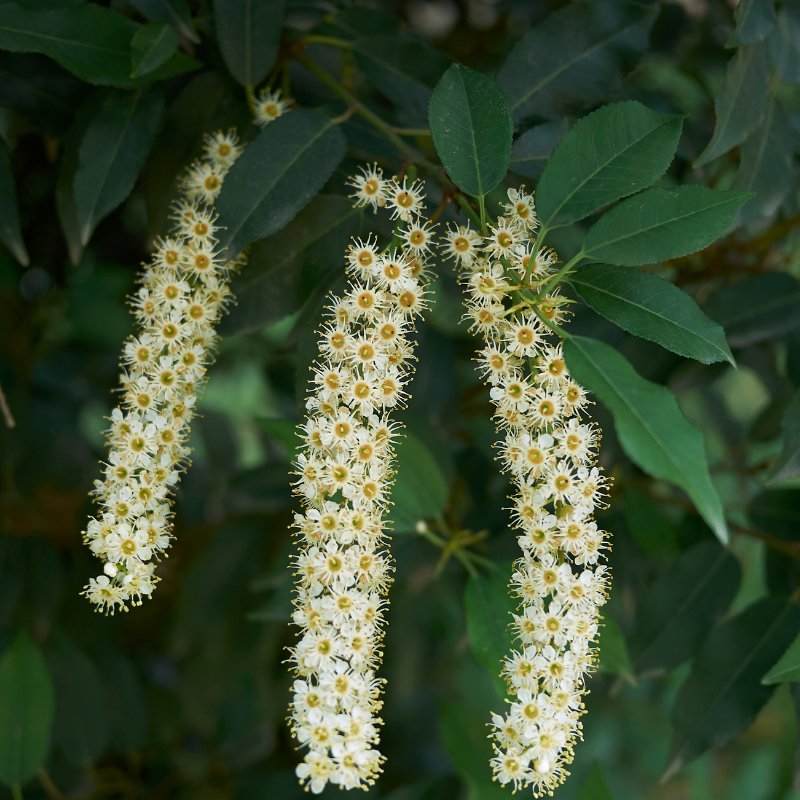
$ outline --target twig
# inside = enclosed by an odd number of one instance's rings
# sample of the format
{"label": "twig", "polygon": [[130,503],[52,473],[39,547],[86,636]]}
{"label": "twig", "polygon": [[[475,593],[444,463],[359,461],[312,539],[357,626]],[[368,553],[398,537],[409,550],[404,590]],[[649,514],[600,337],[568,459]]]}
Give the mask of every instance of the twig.
{"label": "twig", "polygon": [[16,428],[16,423],[9,406],[1,385],[0,386],[0,409],[6,425],[10,429]]}

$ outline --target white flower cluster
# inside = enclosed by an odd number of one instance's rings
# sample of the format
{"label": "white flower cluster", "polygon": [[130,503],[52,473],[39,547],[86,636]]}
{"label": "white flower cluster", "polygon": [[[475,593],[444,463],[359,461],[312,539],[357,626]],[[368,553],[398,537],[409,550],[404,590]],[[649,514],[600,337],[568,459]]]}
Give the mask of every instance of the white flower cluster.
{"label": "white flower cluster", "polygon": [[242,151],[234,131],[207,136],[204,159],[190,167],[182,185],[183,198],[174,206],[175,235],[158,241],[154,257],[141,274],[141,287],[131,299],[138,332],[125,343],[122,359],[122,403],[112,412],[108,440],[110,451],[103,481],[96,481],[93,493],[102,512],[98,518],[91,518],[82,536],[93,552],[105,562],[103,575],[91,580],[83,592],[100,610],[113,614],[117,606],[127,610],[127,603],[140,606],[143,595],[150,596],[158,579],[154,576],[155,560],[170,546],[170,489],[175,485],[191,451],[186,444],[198,394],[218,338],[213,327],[230,299],[229,272],[243,262],[241,258],[222,263],[217,248],[214,203],[226,174]]}
{"label": "white flower cluster", "polygon": [[348,288],[343,296],[331,298],[319,343],[320,356],[313,370],[313,393],[307,401],[308,418],[301,430],[304,445],[297,460],[295,489],[306,509],[294,518],[301,546],[296,562],[297,586],[293,619],[302,631],[290,658],[296,678],[290,711],[293,736],[308,749],[296,775],[314,793],[320,793],[329,782],[345,789],[369,787],[380,771],[383,757],[377,749],[381,682],[375,673],[381,657],[382,618],[391,571],[382,524],[392,477],[391,463],[397,424],[390,419],[390,410],[402,404],[413,361],[412,325],[426,305],[427,270],[425,261],[430,245],[430,228],[419,218],[423,208],[421,191],[415,186],[402,188],[373,168],[366,171],[372,184],[365,190],[356,179],[356,202],[390,206],[402,194],[398,214],[409,226],[399,234],[408,244],[399,250],[379,252],[373,238],[353,243],[347,254]]}
{"label": "white flower cluster", "polygon": [[[591,517],[603,494],[604,478],[593,464],[600,435],[594,426],[580,421],[587,399],[584,390],[569,377],[560,345],[553,343],[549,328],[520,292],[527,273],[529,284],[542,293],[554,271],[555,255],[552,251],[534,252],[530,237],[538,225],[532,196],[509,189],[505,213],[485,238],[466,227],[448,230],[444,247],[462,265],[469,322],[485,341],[478,358],[481,373],[489,385],[497,424],[505,439],[499,444],[502,459],[515,487],[513,515],[523,556],[516,563],[510,587],[521,604],[513,628],[520,645],[505,661],[503,673],[514,698],[506,715],[493,715],[494,777],[502,784],[531,787],[535,797],[548,794],[566,778],[576,736],[580,735],[585,675],[593,670],[594,655],[591,643],[598,633],[599,607],[605,603],[609,577],[606,566],[597,564],[607,543]],[[539,299],[538,310],[547,321],[557,324],[564,317],[563,301],[555,291]]]}

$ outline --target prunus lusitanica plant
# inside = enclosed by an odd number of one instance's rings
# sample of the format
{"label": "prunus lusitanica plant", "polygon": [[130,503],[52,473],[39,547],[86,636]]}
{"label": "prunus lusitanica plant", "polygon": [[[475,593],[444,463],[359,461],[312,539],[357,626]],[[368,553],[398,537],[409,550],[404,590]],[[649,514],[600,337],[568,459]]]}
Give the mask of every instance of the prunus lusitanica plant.
{"label": "prunus lusitanica plant", "polygon": [[613,0],[328,3],[275,0],[23,0],[0,7],[0,780],[12,798],[290,798],[358,789],[387,800],[496,800],[516,794],[584,800],[798,800],[797,717],[800,675],[800,190],[800,5],[786,0],[688,0],[664,5]]}

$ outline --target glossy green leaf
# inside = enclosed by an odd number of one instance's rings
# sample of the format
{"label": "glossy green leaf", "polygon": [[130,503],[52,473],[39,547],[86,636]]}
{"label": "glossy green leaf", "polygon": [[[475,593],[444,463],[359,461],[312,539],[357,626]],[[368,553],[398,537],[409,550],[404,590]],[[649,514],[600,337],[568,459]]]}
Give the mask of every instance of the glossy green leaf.
{"label": "glossy green leaf", "polygon": [[22,785],[34,776],[43,763],[49,748],[54,710],[54,689],[49,670],[39,650],[24,629],[18,633],[0,660],[0,780],[9,785]]}
{"label": "glossy green leaf", "polygon": [[147,208],[147,239],[152,241],[170,228],[170,206],[179,196],[180,175],[193,158],[199,157],[203,151],[204,136],[216,130],[225,130],[233,126],[244,132],[252,123],[252,117],[243,96],[239,98],[215,72],[206,72],[192,78],[168,107],[141,177],[143,192]]}
{"label": "glossy green leaf", "polygon": [[0,14],[0,48],[17,52],[37,52],[51,57],[79,78],[91,84],[130,88],[190,71],[199,67],[200,63],[177,51],[161,66],[141,78],[131,78],[131,40],[141,26],[112,10],[94,3],[50,10],[44,12],[32,10],[20,4],[11,3],[2,6]]}
{"label": "glossy green leaf", "polygon": [[798,392],[786,408],[781,423],[783,442],[781,453],[773,467],[767,485],[774,485],[784,481],[800,477],[800,392]]}
{"label": "glossy green leaf", "polygon": [[555,149],[543,172],[536,191],[537,214],[543,228],[548,229],[574,223],[612,202],[645,188],[661,177],[673,159],[682,129],[682,117],[656,112],[635,101],[626,101],[604,107],[579,120]]}
{"label": "glossy green leaf", "polygon": [[510,169],[518,174],[534,179],[538,179],[554,149],[569,130],[569,121],[565,119],[539,124],[526,131],[513,142],[510,164]]}
{"label": "glossy green leaf", "polygon": [[606,784],[601,767],[597,762],[594,762],[591,767],[587,776],[578,791],[577,800],[614,800]]}
{"label": "glossy green leaf", "polygon": [[86,245],[98,223],[125,200],[131,192],[153,142],[164,105],[163,91],[158,87],[145,90],[141,89],[130,92],[112,92],[106,97],[84,135],[80,147],[73,188],[76,212],[81,244]]}
{"label": "glossy green leaf", "polygon": [[725,45],[726,48],[733,48],[762,41],[767,38],[777,23],[777,17],[775,9],[775,0],[740,0],[734,10],[736,25],[734,33]]}
{"label": "glossy green leaf", "polygon": [[633,266],[652,263],[679,257],[701,250],[728,231],[740,207],[753,195],[747,192],[717,191],[700,186],[683,186],[670,189],[649,189],[612,208],[590,229],[584,244],[584,254],[598,260],[622,266]]}
{"label": "glossy green leaf", "polygon": [[148,20],[156,22],[166,22],[173,26],[178,33],[194,43],[199,43],[200,39],[194,27],[189,4],[189,0],[130,0],[131,4]]}
{"label": "glossy green leaf", "polygon": [[782,4],[778,17],[778,23],[768,40],[771,61],[779,78],[792,84],[800,84],[800,15],[797,10],[786,4]]}
{"label": "glossy green leaf", "polygon": [[513,125],[507,99],[494,81],[480,73],[455,63],[444,74],[432,93],[428,113],[429,122],[436,150],[449,176],[462,191],[474,196],[484,196],[504,178],[508,170],[511,153]]}
{"label": "glossy green leaf", "polygon": [[702,645],[715,624],[722,618],[736,595],[740,582],[741,570],[735,556],[715,542],[707,541],[698,544],[686,551],[660,575],[637,605],[635,627],[628,640],[634,670],[637,675],[661,674],[674,668],[693,656]]}
{"label": "glossy green leaf", "polygon": [[355,43],[354,56],[356,65],[377,89],[387,97],[414,120],[422,121],[427,120],[428,105],[432,90],[443,74],[452,64],[450,57],[418,41],[407,41],[396,36],[376,35],[358,39]]}
{"label": "glossy green leaf", "polygon": [[73,118],[75,109],[79,106],[89,87],[48,58],[35,53],[13,53],[0,51],[0,107],[17,112],[35,127],[51,136],[63,137]]}
{"label": "glossy green leaf", "polygon": [[720,746],[747,730],[772,694],[774,687],[761,685],[761,678],[784,652],[796,635],[800,622],[800,609],[796,604],[777,598],[766,598],[752,605],[739,615],[715,628],[698,654],[689,676],[681,687],[672,710],[673,735],[670,748],[669,763],[664,779],[668,778],[710,748]]}
{"label": "glossy green leaf", "polygon": [[746,277],[712,297],[705,307],[706,314],[724,327],[729,344],[733,347],[745,347],[785,335],[800,325],[800,284],[797,279],[785,273],[769,272]]}
{"label": "glossy green leaf", "polygon": [[765,533],[782,540],[796,542],[800,539],[800,489],[789,488],[785,489],[771,489],[760,493],[751,500],[747,507],[747,516],[754,525]]}
{"label": "glossy green leaf", "polygon": [[29,258],[21,232],[16,192],[11,164],[7,150],[4,143],[0,142],[0,239],[23,266],[28,266]]}
{"label": "glossy green leaf", "polygon": [[48,657],[48,662],[53,675],[56,692],[56,706],[53,739],[68,761],[76,767],[88,767],[105,751],[110,739],[110,726],[106,693],[102,676],[93,661],[63,634],[59,632],[54,638]]}
{"label": "glossy green leaf", "polygon": [[304,265],[313,266],[315,286],[322,283],[336,270],[341,270],[343,252],[352,237],[361,235],[364,222],[363,209],[355,208],[351,200],[340,195],[317,195],[283,230],[257,242],[250,249],[246,266],[232,280],[231,287],[238,301],[219,328],[223,335],[251,332],[273,323],[296,311],[309,296],[309,286],[303,286]]}
{"label": "glossy green leaf", "polygon": [[508,97],[515,123],[526,127],[529,121],[560,117],[576,112],[601,101],[617,90],[625,73],[635,66],[647,46],[650,30],[659,12],[658,6],[647,8],[630,3],[608,2],[601,0],[579,0],[549,15],[522,37],[514,47],[497,74],[497,81]]}
{"label": "glossy green leaf", "polygon": [[743,142],[763,121],[768,100],[769,80],[768,49],[765,42],[740,47],[728,64],[726,78],[715,99],[716,122],[713,137],[705,149],[695,161],[692,167],[697,168],[706,164]]}
{"label": "glossy green leaf", "polygon": [[663,507],[652,500],[646,495],[629,485],[626,485],[623,497],[623,509],[628,532],[646,555],[656,563],[669,562],[679,551],[676,533],[663,512]]}
{"label": "glossy green leaf", "polygon": [[507,693],[506,681],[501,675],[504,662],[514,646],[515,639],[512,628],[514,621],[512,614],[518,613],[518,601],[511,596],[509,587],[512,565],[508,562],[486,576],[480,575],[470,577],[465,590],[464,599],[470,645],[474,655],[489,671],[500,697],[505,697]]}
{"label": "glossy green leaf", "polygon": [[701,515],[723,543],[727,542],[728,535],[720,498],[710,479],[702,434],[684,418],[670,389],[641,378],[625,358],[614,348],[602,342],[582,337],[571,337],[565,342],[564,351],[567,366],[574,378],[610,410],[614,417],[617,434],[623,448],[632,461],[649,474],[679,486],[689,495]]}
{"label": "glossy green leaf", "polygon": [[798,635],[779,660],[762,679],[762,684],[767,685],[789,682],[795,682],[800,681],[800,635]]}
{"label": "glossy green leaf", "polygon": [[98,110],[97,94],[93,94],[79,108],[65,138],[55,195],[59,220],[67,245],[69,259],[73,266],[79,264],[83,251],[73,186],[76,172],[78,168],[80,148],[85,134]]}
{"label": "glossy green leaf", "polygon": [[150,72],[162,65],[178,48],[178,37],[174,29],[166,23],[160,22],[151,22],[141,28],[134,34],[131,45],[132,53],[132,64],[131,78],[137,78]]}
{"label": "glossy green leaf", "polygon": [[636,680],[628,651],[624,634],[614,619],[609,616],[605,616],[600,624],[597,646],[599,650],[599,660],[598,671],[602,673],[609,673],[619,676],[629,683],[636,685]]}
{"label": "glossy green leaf", "polygon": [[721,361],[735,362],[726,341],[723,329],[704,314],[690,296],[674,285],[656,276],[639,270],[602,264],[588,264],[580,267],[567,279],[588,305],[627,332],[657,343],[671,351],[706,364]]}
{"label": "glossy green leaf", "polygon": [[224,229],[219,238],[229,257],[233,257],[248,245],[281,229],[314,197],[344,157],[346,146],[345,138],[338,126],[318,111],[307,109],[299,109],[283,115],[268,126],[249,145],[227,175],[217,203],[219,226]]}
{"label": "glossy green leaf", "polygon": [[285,0],[213,0],[214,18],[217,37],[227,67],[240,84],[254,86],[262,82],[273,65],[277,55],[284,15]]}
{"label": "glossy green leaf", "polygon": [[736,190],[757,192],[755,196],[740,209],[734,224],[739,225],[751,224],[776,213],[794,185],[796,175],[794,152],[797,141],[797,135],[779,101],[771,94],[764,119],[761,125],[740,147],[741,158],[739,170],[732,188]]}
{"label": "glossy green leaf", "polygon": [[395,465],[396,477],[391,493],[391,499],[393,506],[390,516],[396,533],[412,531],[419,521],[435,518],[446,506],[448,495],[448,485],[437,460],[426,446],[414,434],[407,432],[405,436],[397,445]]}

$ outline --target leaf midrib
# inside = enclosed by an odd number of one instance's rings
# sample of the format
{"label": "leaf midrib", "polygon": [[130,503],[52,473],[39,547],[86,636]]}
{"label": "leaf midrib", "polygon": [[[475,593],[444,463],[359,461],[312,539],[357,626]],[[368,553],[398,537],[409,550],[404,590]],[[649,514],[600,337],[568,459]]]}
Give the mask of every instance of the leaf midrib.
{"label": "leaf midrib", "polygon": [[642,16],[641,18],[622,28],[617,29],[609,36],[588,49],[583,51],[574,58],[562,65],[560,68],[546,76],[544,79],[533,85],[529,91],[521,96],[519,100],[511,106],[512,112],[539,90],[557,77],[561,73],[592,53],[596,50],[606,45],[613,39],[621,34],[625,33],[631,28],[640,23],[646,16]]}
{"label": "leaf midrib", "polygon": [[112,53],[123,58],[126,54],[126,50],[118,50],[107,47],[103,47],[82,41],[65,38],[24,29],[19,29],[5,25],[0,25],[0,31],[5,31],[30,37],[53,41],[62,44],[103,52]]}
{"label": "leaf midrib", "polygon": [[740,315],[733,318],[722,323],[723,327],[729,327],[751,319],[755,317],[763,316],[766,312],[774,310],[783,306],[800,301],[800,290],[788,295],[786,295],[770,302],[745,311]]}
{"label": "leaf midrib", "polygon": [[[156,48],[171,29],[168,27],[164,27],[161,31],[158,37],[144,55],[140,61],[139,65],[134,72],[131,77],[136,78],[140,77],[140,73],[139,71],[146,61],[147,57],[151,55]],[[146,72],[141,74],[147,74]]]}
{"label": "leaf midrib", "polygon": [[[782,621],[792,606],[792,602],[787,602],[781,612],[773,621],[746,657],[741,662],[727,681],[722,686],[721,691],[718,692],[712,702],[706,705],[705,709],[695,718],[691,727],[694,728],[698,725],[700,721],[706,717],[735,682],[753,659],[764,642],[769,639],[775,629]],[[688,742],[676,752],[676,758],[686,749]]]}
{"label": "leaf midrib", "polygon": [[727,558],[729,554],[727,550],[723,549],[711,566],[703,575],[701,579],[678,607],[674,613],[656,634],[650,642],[633,661],[634,668],[653,647],[657,641],[661,638],[666,630],[671,627],[690,604],[710,582],[713,577]]}
{"label": "leaf midrib", "polygon": [[[670,452],[665,446],[660,438],[655,433],[651,427],[624,395],[617,391],[613,383],[601,366],[591,359],[587,351],[583,349],[579,343],[579,337],[573,337],[572,341],[581,351],[586,358],[594,367],[634,416],[666,455],[681,476],[684,476],[683,470]],[[696,499],[694,504],[698,505]],[[687,493],[690,493],[687,488]]]}
{"label": "leaf midrib", "polygon": [[[683,221],[732,202],[736,202],[740,198],[725,198],[714,204],[705,206],[699,209],[677,217],[673,217],[666,221],[656,223],[647,227],[639,228],[630,233],[616,238],[603,241],[584,251],[584,255],[586,256],[600,248],[610,246],[622,241],[629,240],[636,236],[653,231],[671,224],[678,221]],[[619,208],[625,206],[616,206]]]}
{"label": "leaf midrib", "polygon": [[728,355],[718,346],[704,336],[689,328],[644,306],[626,299],[605,289],[600,288],[595,285],[581,281],[574,276],[570,276],[570,283],[585,286],[599,293],[607,295],[612,298],[616,299],[633,307],[638,308],[651,315],[681,330],[694,335],[711,346],[715,350],[720,353],[728,360]]}
{"label": "leaf midrib", "polygon": [[[583,180],[568,194],[567,194],[562,202],[551,214],[548,220],[541,223],[550,229],[552,220],[556,217],[577,192],[582,188],[600,172],[615,160],[625,154],[630,148],[644,140],[647,137],[675,119],[675,117],[670,116],[632,142],[619,152],[615,152],[612,158],[596,168],[588,177]],[[592,135],[592,152],[595,153],[594,142],[594,136],[598,131],[594,131]]]}
{"label": "leaf midrib", "polygon": [[108,164],[108,168],[105,173],[101,184],[88,211],[84,226],[81,231],[81,242],[84,247],[88,242],[94,227],[92,224],[99,199],[105,189],[109,175],[115,162],[121,146],[126,134],[132,123],[134,116],[142,98],[143,93],[141,89],[137,91],[129,113],[127,118],[115,145],[112,157]]}
{"label": "leaf midrib", "polygon": [[230,247],[231,244],[255,211],[274,188],[280,180],[288,171],[310,147],[334,125],[330,120],[326,119],[326,124],[310,139],[306,143],[273,179],[265,189],[256,202],[244,216],[238,226],[233,229],[227,239],[226,247]]}

